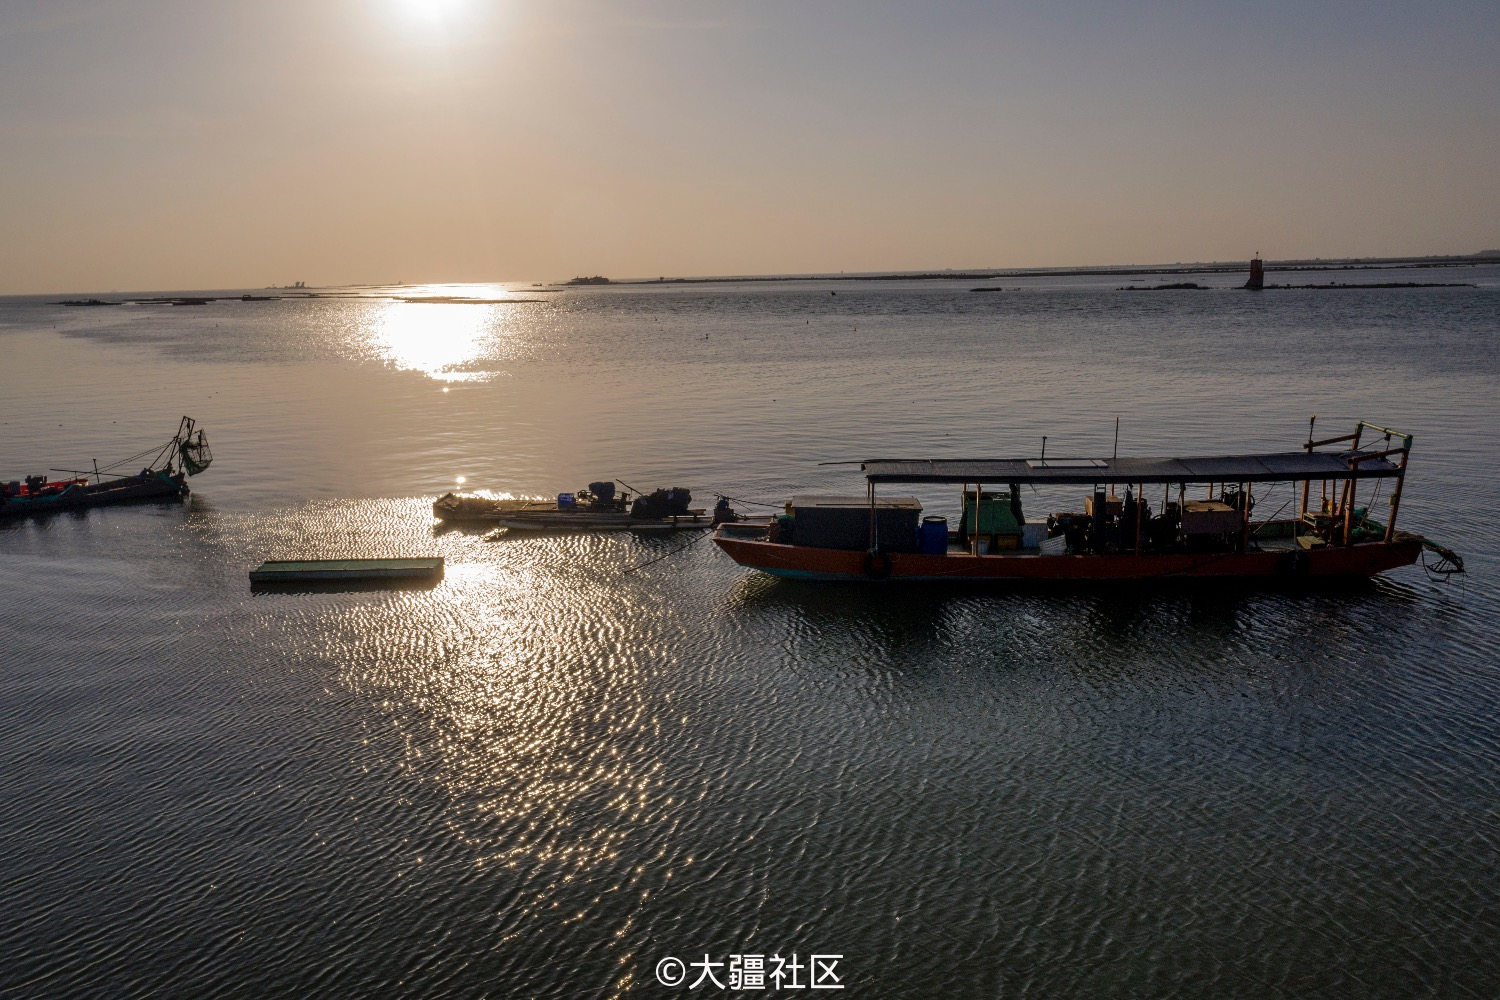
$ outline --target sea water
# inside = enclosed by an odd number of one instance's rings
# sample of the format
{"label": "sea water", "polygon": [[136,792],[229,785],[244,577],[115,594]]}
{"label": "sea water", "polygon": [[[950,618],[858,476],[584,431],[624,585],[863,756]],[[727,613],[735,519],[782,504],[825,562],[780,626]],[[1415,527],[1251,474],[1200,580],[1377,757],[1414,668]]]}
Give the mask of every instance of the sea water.
{"label": "sea water", "polygon": [[[185,503],[93,510],[0,527],[0,991],[14,996],[405,995],[575,996],[720,994],[761,968],[769,994],[816,975],[863,996],[1491,996],[1500,990],[1500,587],[1500,490],[1493,451],[1500,414],[1500,270],[1475,267],[1338,275],[1341,280],[1463,281],[1475,287],[1242,292],[1240,274],[1197,278],[1207,289],[1124,293],[1117,275],[1012,279],[981,295],[973,279],[351,289],[314,298],[69,308],[37,298],[0,299],[0,479],[109,464],[167,440],[185,413],[205,427],[216,458]],[[452,488],[540,498],[612,478],[639,490],[684,486],[706,507],[721,493],[756,513],[798,491],[861,494],[860,458],[1039,455],[1179,455],[1297,448],[1315,412],[1319,437],[1347,433],[1362,418],[1416,435],[1400,522],[1461,552],[1471,572],[1449,584],[1407,567],[1362,586],[1303,592],[1204,586],[1067,590],[795,584],[740,568],[699,536],[508,536],[436,525],[430,501]],[[432,589],[253,594],[246,573],[265,558],[443,555],[447,576]],[[929,514],[956,514],[957,493],[917,489]],[[480,304],[402,300],[444,295],[499,300]]]}

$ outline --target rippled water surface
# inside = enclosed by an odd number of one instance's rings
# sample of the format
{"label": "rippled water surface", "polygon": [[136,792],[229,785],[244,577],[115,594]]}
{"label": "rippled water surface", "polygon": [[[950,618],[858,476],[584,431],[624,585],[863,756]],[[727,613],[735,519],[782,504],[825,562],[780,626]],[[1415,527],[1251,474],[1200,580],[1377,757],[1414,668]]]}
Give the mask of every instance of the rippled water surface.
{"label": "rippled water surface", "polygon": [[[1494,434],[1500,423],[1500,272],[1473,268],[1399,273],[1399,280],[1469,281],[1478,287],[1241,293],[1225,275],[1203,291],[1120,293],[1118,278],[1032,279],[980,296],[969,281],[817,281],[547,290],[489,287],[366,290],[349,297],[70,309],[35,299],[0,300],[0,477],[92,466],[166,439],[186,412],[206,427],[217,457],[186,504],[107,509],[0,527],[0,995],[476,995],[553,997],[724,993],[657,983],[660,960],[838,954],[841,982],[864,996],[1492,996],[1500,994],[1500,601]],[[703,540],[616,536],[517,538],[435,528],[429,502],[454,485],[539,497],[604,478],[775,502],[793,490],[860,492],[858,458],[1036,454],[1109,454],[1119,416],[1122,455],[1294,448],[1314,411],[1331,435],[1366,417],[1417,436],[1401,520],[1462,552],[1471,574],[1448,587],[1406,568],[1365,586],[1306,593],[1219,588],[1061,591],[792,584],[740,569]],[[416,590],[251,593],[246,571],[267,557],[442,554],[444,581]],[[454,294],[511,301],[456,305],[394,298]],[[922,491],[930,512],[952,513],[956,497]]]}

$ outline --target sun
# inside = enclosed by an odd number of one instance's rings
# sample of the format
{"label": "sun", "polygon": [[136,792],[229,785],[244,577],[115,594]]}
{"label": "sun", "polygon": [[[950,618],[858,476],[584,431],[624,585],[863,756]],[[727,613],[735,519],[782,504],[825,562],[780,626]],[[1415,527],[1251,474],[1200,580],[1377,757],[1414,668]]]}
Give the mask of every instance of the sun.
{"label": "sun", "polygon": [[396,6],[411,20],[431,25],[441,25],[449,23],[462,13],[467,4],[466,0],[393,0]]}

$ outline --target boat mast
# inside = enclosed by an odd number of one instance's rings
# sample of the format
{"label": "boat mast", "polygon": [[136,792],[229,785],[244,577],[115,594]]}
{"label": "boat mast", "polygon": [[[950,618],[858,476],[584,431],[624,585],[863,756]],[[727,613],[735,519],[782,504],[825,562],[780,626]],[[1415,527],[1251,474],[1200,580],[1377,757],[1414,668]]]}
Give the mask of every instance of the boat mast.
{"label": "boat mast", "polygon": [[[1307,515],[1310,496],[1310,488],[1311,478],[1303,481],[1301,508],[1299,515],[1299,521]],[[1313,446],[1313,429],[1318,415],[1314,414],[1310,417],[1308,439],[1305,448],[1306,452],[1311,453]]]}
{"label": "boat mast", "polygon": [[[1343,536],[1342,543],[1346,546],[1352,543],[1353,515],[1353,509],[1356,497],[1357,480],[1352,477],[1346,481],[1344,496],[1343,519]],[[1352,452],[1358,452],[1364,425],[1361,421],[1357,426],[1353,439]],[[1352,457],[1350,461],[1351,469],[1358,469],[1358,457]]]}
{"label": "boat mast", "polygon": [[1395,526],[1407,464],[1412,443],[1412,435],[1402,435],[1403,445],[1399,450],[1400,455],[1399,472],[1390,500],[1390,511],[1386,527],[1384,541],[1389,542],[1394,541]]}
{"label": "boat mast", "polygon": [[1351,463],[1357,468],[1359,462],[1375,459],[1386,459],[1398,454],[1400,458],[1397,468],[1396,482],[1389,502],[1391,507],[1383,540],[1389,542],[1394,539],[1394,528],[1406,469],[1413,440],[1412,436],[1395,430],[1361,421],[1360,427],[1383,433],[1388,446],[1398,437],[1402,442],[1399,447],[1388,447],[1380,451],[1353,457]]}

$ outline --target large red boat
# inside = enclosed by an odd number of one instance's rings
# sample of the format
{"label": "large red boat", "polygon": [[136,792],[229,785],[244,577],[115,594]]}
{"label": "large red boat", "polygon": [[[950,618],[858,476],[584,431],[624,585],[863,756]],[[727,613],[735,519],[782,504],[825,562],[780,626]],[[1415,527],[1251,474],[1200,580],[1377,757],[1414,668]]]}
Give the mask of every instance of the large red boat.
{"label": "large red boat", "polygon": [[[1319,441],[1310,434],[1299,452],[1178,458],[1036,459],[877,459],[863,461],[866,496],[795,496],[769,525],[722,524],[716,530],[714,542],[739,564],[783,577],[829,580],[1020,581],[1086,581],[1215,578],[1258,580],[1367,577],[1416,562],[1427,551],[1436,556],[1434,573],[1462,572],[1462,559],[1450,549],[1394,527],[1413,437],[1361,421],[1353,433]],[[955,530],[941,517],[921,517],[922,505],[915,497],[877,497],[877,486],[960,484],[963,507]],[[1071,509],[1056,509],[1043,521],[1025,519],[1022,487],[1076,497]],[[1389,506],[1383,523],[1370,516],[1379,502]],[[1281,505],[1269,518],[1255,515],[1270,501]]]}

